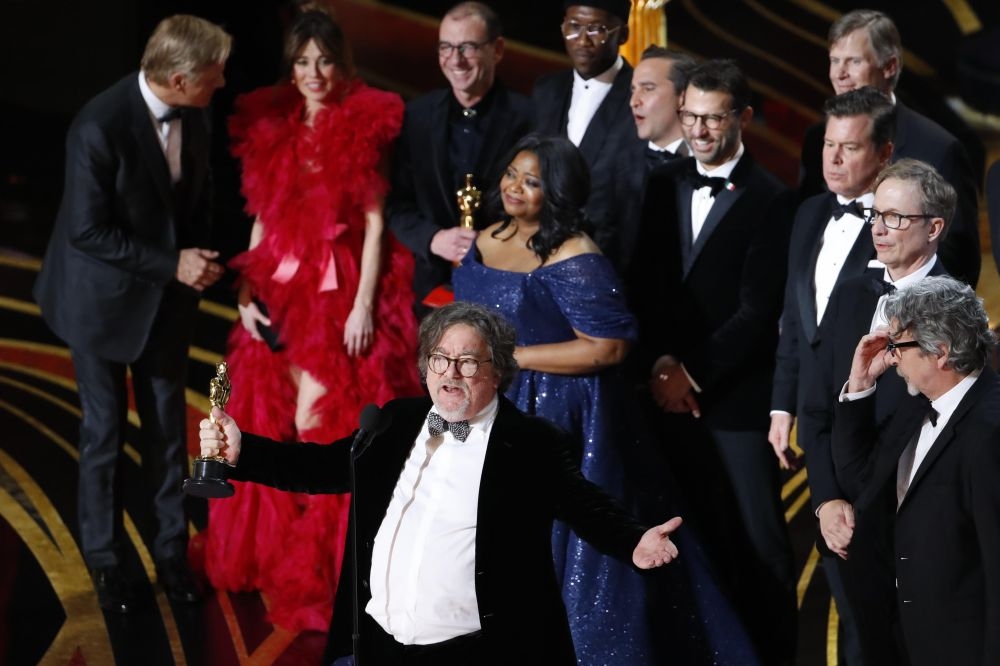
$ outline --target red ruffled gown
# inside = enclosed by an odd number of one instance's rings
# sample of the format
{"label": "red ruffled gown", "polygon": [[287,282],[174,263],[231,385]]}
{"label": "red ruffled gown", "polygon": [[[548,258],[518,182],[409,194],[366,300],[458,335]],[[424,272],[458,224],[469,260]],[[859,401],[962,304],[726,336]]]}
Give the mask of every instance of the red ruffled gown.
{"label": "red ruffled gown", "polygon": [[[318,113],[311,128],[302,123],[303,99],[293,86],[260,89],[239,97],[229,127],[235,154],[242,162],[243,189],[248,212],[262,220],[265,235],[258,246],[234,258],[230,265],[252,284],[254,295],[265,303],[285,349],[273,353],[264,342],[253,340],[238,321],[230,332],[227,356],[233,391],[227,409],[242,429],[280,440],[327,442],[349,435],[357,426],[360,412],[367,403],[383,404],[396,396],[417,394],[422,390],[416,367],[417,324],[412,313],[412,255],[387,232],[383,238],[383,257],[376,297],[374,343],[364,356],[349,358],[343,345],[343,328],[358,289],[366,204],[387,191],[389,185],[377,167],[401,128],[403,104],[398,96],[355,81],[346,83],[344,100]],[[214,587],[236,591],[259,589],[267,600],[271,622],[292,630],[327,630],[346,536],[349,495],[309,495],[289,493],[250,483],[238,483],[234,498],[210,501],[208,526],[204,539],[206,573]],[[305,369],[329,389],[316,405],[322,424],[306,433],[294,429],[295,391],[289,366]]]}

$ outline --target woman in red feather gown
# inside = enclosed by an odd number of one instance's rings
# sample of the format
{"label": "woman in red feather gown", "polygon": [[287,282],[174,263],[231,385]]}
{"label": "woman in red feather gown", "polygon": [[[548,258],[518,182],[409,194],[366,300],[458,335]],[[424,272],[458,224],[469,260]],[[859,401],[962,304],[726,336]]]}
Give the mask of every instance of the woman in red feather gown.
{"label": "woman in red feather gown", "polygon": [[[235,155],[241,160],[246,211],[255,216],[249,249],[230,262],[241,274],[238,300],[241,320],[230,333],[227,356],[233,392],[226,410],[247,429],[278,440],[328,442],[351,433],[364,406],[422,390],[415,367],[416,323],[411,310],[412,256],[384,231],[382,204],[387,188],[385,160],[402,122],[403,102],[396,94],[370,88],[354,76],[350,53],[339,27],[322,11],[307,11],[296,18],[285,41],[291,84],[259,89],[238,98],[229,129]],[[239,484],[234,498],[210,501],[208,527],[204,538],[206,574],[217,589],[262,591],[272,622],[291,630],[327,630],[346,535],[348,495],[309,496],[287,493],[255,484]],[[273,351],[261,336],[258,323],[277,333],[278,351]]]}

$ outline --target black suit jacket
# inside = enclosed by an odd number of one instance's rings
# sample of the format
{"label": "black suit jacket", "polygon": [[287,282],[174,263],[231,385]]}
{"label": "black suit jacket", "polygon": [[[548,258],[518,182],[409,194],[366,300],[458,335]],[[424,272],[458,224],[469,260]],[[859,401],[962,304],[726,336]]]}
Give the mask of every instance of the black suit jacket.
{"label": "black suit jacket", "polygon": [[182,116],[182,180],[175,192],[171,184],[168,166],[138,84],[138,73],[132,73],[93,99],[75,117],[67,136],[65,189],[54,230],[33,292],[46,323],[72,348],[116,362],[133,362],[142,352],[168,288],[176,293],[168,301],[173,312],[160,320],[181,335],[189,335],[196,315],[198,294],[175,280],[180,248],[210,245],[210,186],[208,122],[205,111],[189,109]]}
{"label": "black suit jacket", "polygon": [[[396,145],[392,171],[392,187],[386,203],[386,219],[390,230],[413,253],[415,260],[413,283],[415,296],[418,302],[439,284],[450,284],[452,264],[430,252],[431,239],[437,231],[458,225],[459,211],[456,201],[458,174],[452,173],[449,158],[449,108],[452,92],[446,88],[430,92],[409,102],[406,107],[402,129]],[[494,98],[488,126],[474,176],[474,183],[484,194],[498,183],[500,170],[506,166],[498,163],[509,149],[530,129],[532,121],[531,102],[527,97],[508,90],[498,82],[494,84]],[[483,227],[493,221],[477,220]]]}
{"label": "black suit jacket", "polygon": [[[539,663],[573,665],[577,664],[552,559],[551,534],[554,519],[563,520],[600,551],[631,561],[632,551],[645,530],[628,515],[615,500],[584,478],[572,457],[570,436],[542,418],[525,415],[503,396],[490,436],[480,484],[476,542],[476,592],[486,651],[497,664],[519,663],[528,651]],[[376,437],[356,465],[356,490],[352,498],[357,519],[350,531],[357,530],[359,567],[355,567],[349,537],[336,601],[328,658],[350,653],[353,610],[351,578],[359,571],[360,609],[371,599],[369,579],[374,541],[401,470],[432,404],[428,397],[393,400],[382,408],[392,425],[382,434]],[[244,433],[242,454],[232,476],[292,491],[315,493],[349,492],[349,437],[326,446],[311,444],[281,444]],[[373,637],[362,622],[362,648]]]}
{"label": "black suit jacket", "polygon": [[695,244],[691,243],[690,210],[692,187],[680,174],[694,166],[693,158],[678,159],[653,171],[647,184],[635,254],[626,281],[629,302],[639,321],[640,339],[634,354],[640,381],[648,377],[655,359],[669,353],[682,362],[703,391],[697,396],[704,419],[711,427],[736,430],[768,430],[770,398],[794,204],[794,193],[763,168],[746,152],[734,168],[727,187],[720,190]]}
{"label": "black suit jacket", "polygon": [[648,176],[656,167],[683,158],[668,151],[662,151],[654,161],[649,155],[647,142],[631,144],[620,152],[614,175],[612,199],[615,203],[611,212],[612,227],[617,231],[603,250],[618,270],[620,274],[624,275],[631,263],[635,250],[635,246],[639,233],[641,210]]}
{"label": "black suit jacket", "polygon": [[[598,108],[584,134],[579,147],[590,169],[591,188],[585,212],[592,226],[592,237],[606,255],[621,269],[621,254],[616,226],[618,206],[622,203],[615,195],[615,173],[621,154],[636,150],[646,144],[638,138],[630,106],[632,69],[628,62],[624,62],[608,93]],[[566,136],[569,109],[573,90],[573,70],[567,70],[542,76],[535,84],[532,93],[536,116],[535,131],[548,135]]]}
{"label": "black suit jacket", "polygon": [[[816,321],[815,269],[824,233],[837,200],[835,194],[827,192],[807,199],[797,210],[793,224],[788,256],[788,268],[772,397],[771,409],[796,414],[807,386],[816,379],[814,352],[819,342],[820,328]],[[849,278],[862,273],[875,254],[869,226],[863,225],[835,281],[835,287]]]}
{"label": "black suit jacket", "polygon": [[920,465],[898,510],[884,501],[887,488],[895,489],[898,460],[905,447],[919,432],[927,407],[925,399],[907,397],[890,423],[881,432],[876,426],[872,398],[837,404],[833,449],[839,478],[856,498],[855,515],[858,528],[867,520],[894,520],[895,574],[901,623],[913,666],[948,664],[1000,664],[1000,555],[1000,379],[988,366],[959,404]]}
{"label": "black suit jacket", "polygon": [[[854,353],[860,338],[868,333],[881,292],[876,285],[882,281],[885,269],[873,268],[840,284],[832,294],[819,333],[820,341],[815,349],[816,371],[806,386],[798,426],[798,435],[805,448],[811,497],[814,508],[831,499],[844,499],[853,502],[856,498],[839,486],[834,472],[831,445],[836,399],[849,375]],[[892,415],[906,392],[905,384],[894,371],[880,377],[875,403],[878,422],[882,423]],[[928,275],[948,275],[941,261],[936,261]]]}
{"label": "black suit jacket", "polygon": [[[978,196],[979,184],[966,150],[956,138],[935,122],[911,109],[897,100],[893,161],[903,158],[914,158],[930,164],[955,188],[958,198],[955,216],[938,252],[949,273],[975,287],[981,270],[981,254],[979,238]],[[822,172],[822,150],[825,125],[822,121],[808,129],[803,139],[799,196],[804,198],[826,190]]]}

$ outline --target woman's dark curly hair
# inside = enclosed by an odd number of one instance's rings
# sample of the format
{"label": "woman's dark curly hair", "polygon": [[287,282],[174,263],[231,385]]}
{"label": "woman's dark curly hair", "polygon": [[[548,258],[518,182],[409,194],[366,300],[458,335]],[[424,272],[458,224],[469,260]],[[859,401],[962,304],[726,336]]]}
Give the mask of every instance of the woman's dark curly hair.
{"label": "woman's dark curly hair", "polygon": [[[577,147],[565,137],[543,136],[533,133],[525,136],[514,146],[500,163],[505,170],[520,152],[531,152],[537,157],[540,171],[541,188],[544,198],[538,231],[530,238],[529,246],[542,263],[566,240],[589,230],[590,226],[583,211],[590,192],[590,176],[589,167]],[[498,218],[503,222],[491,235],[498,238],[507,230],[512,220],[504,211],[500,189],[501,174],[487,195],[487,210],[493,220]]]}

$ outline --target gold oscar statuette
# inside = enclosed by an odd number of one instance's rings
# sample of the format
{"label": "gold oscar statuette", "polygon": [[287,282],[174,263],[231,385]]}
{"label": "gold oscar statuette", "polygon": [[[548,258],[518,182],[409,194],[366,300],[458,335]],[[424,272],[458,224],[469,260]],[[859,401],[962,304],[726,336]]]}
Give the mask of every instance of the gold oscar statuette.
{"label": "gold oscar statuette", "polygon": [[[199,457],[194,460],[191,478],[185,480],[183,487],[184,491],[191,495],[208,498],[225,498],[234,495],[235,488],[226,480],[229,464],[223,456]],[[216,366],[216,376],[211,379],[209,385],[209,400],[212,406],[224,410],[231,394],[231,385],[228,373],[228,364],[221,360]],[[210,414],[210,419],[215,423],[215,417]]]}
{"label": "gold oscar statuette", "polygon": [[[467,173],[465,176],[465,182],[463,187],[457,190],[456,194],[456,198],[460,214],[459,226],[463,228],[473,229],[475,224],[475,213],[480,207],[481,203],[482,193],[473,183],[473,174]],[[456,261],[452,264],[456,266],[460,265],[461,261]]]}
{"label": "gold oscar statuette", "polygon": [[465,174],[465,185],[456,192],[457,202],[461,215],[460,222],[460,226],[469,229],[474,229],[474,212],[480,208],[482,193],[473,183],[473,174]]}

